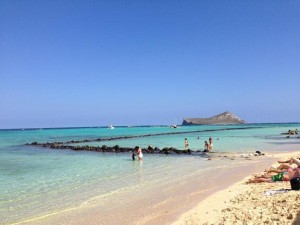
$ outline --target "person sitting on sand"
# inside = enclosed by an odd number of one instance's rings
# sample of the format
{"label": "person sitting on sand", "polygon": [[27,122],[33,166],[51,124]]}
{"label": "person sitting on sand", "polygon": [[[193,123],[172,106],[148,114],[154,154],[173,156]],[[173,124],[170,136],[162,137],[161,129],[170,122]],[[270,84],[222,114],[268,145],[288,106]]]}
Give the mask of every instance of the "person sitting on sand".
{"label": "person sitting on sand", "polygon": [[299,176],[300,174],[300,168],[296,168],[293,170],[290,169],[286,172],[281,172],[275,175],[271,176],[267,175],[263,175],[259,177],[255,177],[255,178],[249,180],[248,183],[256,183],[269,182],[285,181],[289,181],[295,177]]}
{"label": "person sitting on sand", "polygon": [[209,145],[207,141],[205,141],[204,151],[202,152],[209,152],[210,150],[210,149]]}

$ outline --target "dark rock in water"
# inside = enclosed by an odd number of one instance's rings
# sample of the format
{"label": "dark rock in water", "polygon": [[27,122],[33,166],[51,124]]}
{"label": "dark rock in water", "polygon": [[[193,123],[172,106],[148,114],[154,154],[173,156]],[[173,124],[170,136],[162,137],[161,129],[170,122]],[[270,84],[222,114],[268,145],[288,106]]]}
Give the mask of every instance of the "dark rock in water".
{"label": "dark rock in water", "polygon": [[151,151],[155,149],[150,145],[148,147],[148,151],[149,150]]}
{"label": "dark rock in water", "polygon": [[150,145],[149,145],[146,151],[148,153],[155,153],[155,149]]}
{"label": "dark rock in water", "polygon": [[182,152],[182,150],[179,150],[175,148],[174,151],[174,153],[179,154],[183,153]]}
{"label": "dark rock in water", "polygon": [[166,147],[164,148],[159,152],[165,154],[170,154],[170,148]]}
{"label": "dark rock in water", "polygon": [[[112,146],[114,147],[109,147],[105,145],[99,146],[92,146],[86,145],[82,146],[64,145],[64,143],[68,143],[70,144],[72,142],[56,142],[48,143],[50,142],[44,143],[32,142],[31,144],[27,144],[25,145],[30,145],[40,147],[59,150],[58,149],[64,150],[62,149],[67,149],[75,151],[84,151],[105,152],[112,152],[116,153],[125,152],[131,152],[131,153],[135,152],[135,148],[121,147],[118,145]],[[161,150],[157,147],[148,146],[148,148],[144,148],[141,150],[145,153],[152,154],[167,154],[165,155],[177,153],[178,154],[191,154],[192,152],[190,149],[186,150],[180,150],[173,147],[166,147]]]}
{"label": "dark rock in water", "polygon": [[247,123],[232,113],[228,112],[224,112],[224,113],[210,117],[206,118],[184,118],[182,125],[196,125],[213,124],[242,124]]}
{"label": "dark rock in water", "polygon": [[119,145],[115,145],[113,148],[116,150],[120,150],[120,146]]}

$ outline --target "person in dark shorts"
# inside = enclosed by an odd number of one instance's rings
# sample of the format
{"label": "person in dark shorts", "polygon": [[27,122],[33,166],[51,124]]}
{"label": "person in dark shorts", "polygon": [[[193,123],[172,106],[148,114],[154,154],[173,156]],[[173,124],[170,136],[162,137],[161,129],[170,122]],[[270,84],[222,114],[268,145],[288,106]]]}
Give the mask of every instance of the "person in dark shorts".
{"label": "person in dark shorts", "polygon": [[134,161],[135,160],[135,156],[136,156],[134,152],[132,152],[132,160]]}

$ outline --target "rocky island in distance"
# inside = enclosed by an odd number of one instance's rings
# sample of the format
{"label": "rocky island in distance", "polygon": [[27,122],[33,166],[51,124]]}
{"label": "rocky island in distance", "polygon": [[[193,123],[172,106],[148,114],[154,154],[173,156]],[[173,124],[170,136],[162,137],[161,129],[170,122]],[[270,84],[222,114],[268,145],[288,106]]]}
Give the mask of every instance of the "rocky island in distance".
{"label": "rocky island in distance", "polygon": [[224,125],[229,124],[245,124],[246,122],[238,117],[234,114],[230,112],[226,111],[226,112],[210,117],[206,118],[184,118],[182,124],[183,125],[209,125],[220,124]]}

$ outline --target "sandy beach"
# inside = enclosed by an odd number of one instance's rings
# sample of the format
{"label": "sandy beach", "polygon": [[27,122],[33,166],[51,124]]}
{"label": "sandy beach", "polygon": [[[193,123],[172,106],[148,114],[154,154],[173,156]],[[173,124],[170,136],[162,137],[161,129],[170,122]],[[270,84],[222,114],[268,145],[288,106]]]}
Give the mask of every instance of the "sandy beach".
{"label": "sandy beach", "polygon": [[[300,225],[300,191],[290,191],[290,182],[261,183],[253,184],[246,184],[250,177],[265,173],[262,170],[261,173],[251,175],[223,190],[217,192],[209,196],[198,204],[195,208],[181,215],[181,217],[171,225],[213,225],[218,224],[222,225],[241,224],[269,224],[288,225],[286,224],[296,225]],[[299,152],[295,152],[291,153],[279,154],[273,156],[279,159],[288,159],[292,156],[299,156]],[[276,161],[274,164],[269,166],[275,167],[279,165]]]}

